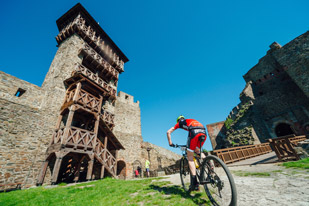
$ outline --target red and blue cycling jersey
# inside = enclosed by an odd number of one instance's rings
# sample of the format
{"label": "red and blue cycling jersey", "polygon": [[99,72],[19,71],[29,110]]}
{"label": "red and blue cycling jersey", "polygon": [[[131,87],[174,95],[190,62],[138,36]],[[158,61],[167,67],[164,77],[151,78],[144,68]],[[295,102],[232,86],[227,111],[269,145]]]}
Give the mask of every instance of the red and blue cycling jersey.
{"label": "red and blue cycling jersey", "polygon": [[[187,146],[189,150],[193,151],[203,145],[207,137],[205,128],[201,123],[196,120],[192,119],[180,119],[179,121],[174,127],[175,130],[179,128],[181,128],[187,131],[189,131],[189,135],[188,139]],[[201,136],[205,136],[205,140],[201,142],[199,141],[199,137]]]}

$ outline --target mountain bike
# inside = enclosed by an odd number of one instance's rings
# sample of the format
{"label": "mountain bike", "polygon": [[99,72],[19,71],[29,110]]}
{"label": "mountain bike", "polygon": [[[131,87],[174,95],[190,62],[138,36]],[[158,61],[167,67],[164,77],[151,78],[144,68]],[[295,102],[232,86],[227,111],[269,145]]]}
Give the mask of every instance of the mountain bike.
{"label": "mountain bike", "polygon": [[[194,156],[194,161],[196,168],[196,174],[199,184],[203,186],[206,193],[209,199],[213,205],[217,206],[221,205],[236,206],[237,204],[237,195],[236,188],[233,177],[231,173],[226,165],[222,160],[215,156],[211,155],[207,155],[203,160],[200,155],[196,154]],[[177,145],[176,143],[175,147],[181,149],[183,155],[180,164],[180,174],[181,182],[183,187],[186,192],[190,192],[189,187],[191,175],[190,170],[188,163],[187,152],[187,145]],[[202,149],[200,146],[200,152]]]}

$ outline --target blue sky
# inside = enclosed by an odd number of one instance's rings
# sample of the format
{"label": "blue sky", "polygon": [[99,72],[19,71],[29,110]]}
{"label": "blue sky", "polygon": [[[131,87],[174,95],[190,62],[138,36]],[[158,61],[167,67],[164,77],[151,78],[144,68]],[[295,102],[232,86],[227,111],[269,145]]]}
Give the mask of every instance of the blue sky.
{"label": "blue sky", "polygon": [[[126,55],[130,60],[125,66],[125,71],[120,77],[118,90],[133,95],[135,99],[140,101],[142,126],[142,133],[144,140],[169,149],[166,137],[166,131],[175,124],[177,116],[182,114],[188,118],[196,119],[205,125],[224,120],[234,106],[239,103],[239,95],[245,85],[242,76],[266,54],[270,44],[276,41],[282,46],[308,30],[309,9],[309,0],[277,1],[217,1],[197,0],[193,1],[175,0],[165,0],[148,1],[136,0],[90,1],[79,1],[96,20]],[[0,70],[37,85],[41,85],[57,50],[55,37],[58,33],[55,21],[78,2],[73,0],[33,1],[18,1],[12,0],[1,2],[0,12],[1,24],[1,31]],[[172,135],[173,143],[184,144],[187,136],[186,131],[176,130]],[[206,149],[211,149],[210,143],[207,139]]]}

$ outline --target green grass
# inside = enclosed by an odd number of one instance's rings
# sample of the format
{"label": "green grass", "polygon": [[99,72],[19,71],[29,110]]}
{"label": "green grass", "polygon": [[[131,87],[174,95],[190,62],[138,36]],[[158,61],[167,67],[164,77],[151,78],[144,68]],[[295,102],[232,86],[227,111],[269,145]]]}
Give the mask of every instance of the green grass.
{"label": "green grass", "polygon": [[302,159],[297,161],[282,163],[284,164],[281,164],[287,168],[294,168],[305,169],[309,169],[309,158],[304,158],[306,159]]}
{"label": "green grass", "polygon": [[249,176],[265,177],[267,177],[271,175],[269,172],[253,172],[237,171],[233,171],[231,172],[235,174],[235,175],[244,177]]}
{"label": "green grass", "polygon": [[63,185],[55,188],[47,189],[43,187],[39,187],[31,189],[15,191],[4,193],[0,193],[0,206],[23,205],[59,205],[63,206],[68,205],[130,205],[210,205],[209,201],[204,191],[202,192],[196,192],[189,195],[179,186],[169,186],[167,181],[152,181],[158,179],[152,178],[140,180],[128,181],[105,178],[107,179],[80,184],[72,186],[68,186]]}

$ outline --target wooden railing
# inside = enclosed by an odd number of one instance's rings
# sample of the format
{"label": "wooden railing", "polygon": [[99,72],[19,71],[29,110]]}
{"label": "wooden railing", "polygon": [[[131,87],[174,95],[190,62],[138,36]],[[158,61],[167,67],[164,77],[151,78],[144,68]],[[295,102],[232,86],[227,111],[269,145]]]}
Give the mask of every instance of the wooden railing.
{"label": "wooden railing", "polygon": [[106,149],[105,158],[103,159],[105,163],[105,164],[109,169],[111,171],[115,174],[116,174],[116,160],[114,156],[107,150]]}
{"label": "wooden railing", "polygon": [[86,77],[87,77],[92,81],[101,87],[110,95],[114,97],[116,96],[117,91],[109,85],[102,79],[95,74],[93,72],[82,65],[78,64],[72,74],[73,75],[77,73],[81,73],[82,74]]}
{"label": "wooden railing", "polygon": [[299,157],[297,153],[294,149],[294,148],[297,144],[297,143],[306,139],[306,136],[283,136],[285,137],[280,137],[267,140],[269,141],[277,156],[279,160],[279,161],[294,160],[298,160],[299,158]]}
{"label": "wooden railing", "polygon": [[95,138],[96,134],[93,132],[75,127],[70,127],[68,128],[64,127],[59,129],[58,129],[54,132],[52,140],[51,145],[54,144],[61,143],[61,144],[66,146],[66,147],[79,149],[88,150],[88,151],[93,150],[99,160],[104,163],[105,167],[112,173],[112,175],[116,176],[116,159],[107,149],[105,150],[104,144],[97,138]]}
{"label": "wooden railing", "polygon": [[75,127],[64,127],[59,129],[58,129],[54,132],[51,144],[55,144],[60,143],[64,145],[76,148],[83,148],[89,150],[94,149],[92,148],[96,145],[95,142],[95,137],[96,137],[95,133],[82,129]]}
{"label": "wooden railing", "polygon": [[78,94],[76,94],[77,89],[72,89],[74,90],[67,91],[65,100],[64,105],[65,105],[70,102],[74,102],[73,101],[85,107],[86,108],[88,108],[97,112],[100,110],[100,99],[82,89],[79,90]]}
{"label": "wooden railing", "polygon": [[84,106],[85,107],[89,107],[87,108],[92,109],[96,111],[97,113],[100,109],[100,99],[89,93],[81,89],[78,94],[77,97],[77,103],[78,103]]}
{"label": "wooden railing", "polygon": [[98,157],[99,158],[103,160],[104,160],[104,154],[105,148],[103,144],[99,139],[97,142],[97,144],[95,149],[95,153]]}
{"label": "wooden railing", "polygon": [[62,144],[67,145],[71,145],[75,147],[75,148],[79,148],[92,149],[95,145],[96,134],[93,132],[75,127],[71,127],[69,128],[65,128],[68,129],[68,135],[65,137],[64,138]]}
{"label": "wooden railing", "polygon": [[217,156],[227,164],[239,161],[257,156],[271,152],[272,150],[269,143],[262,143],[264,144],[259,144],[255,145],[243,146],[230,148],[215,150],[211,153]]}
{"label": "wooden railing", "polygon": [[101,112],[100,118],[101,116],[101,118],[110,128],[111,130],[114,126],[114,119],[115,115],[111,113],[106,111],[107,110],[102,109]]}

